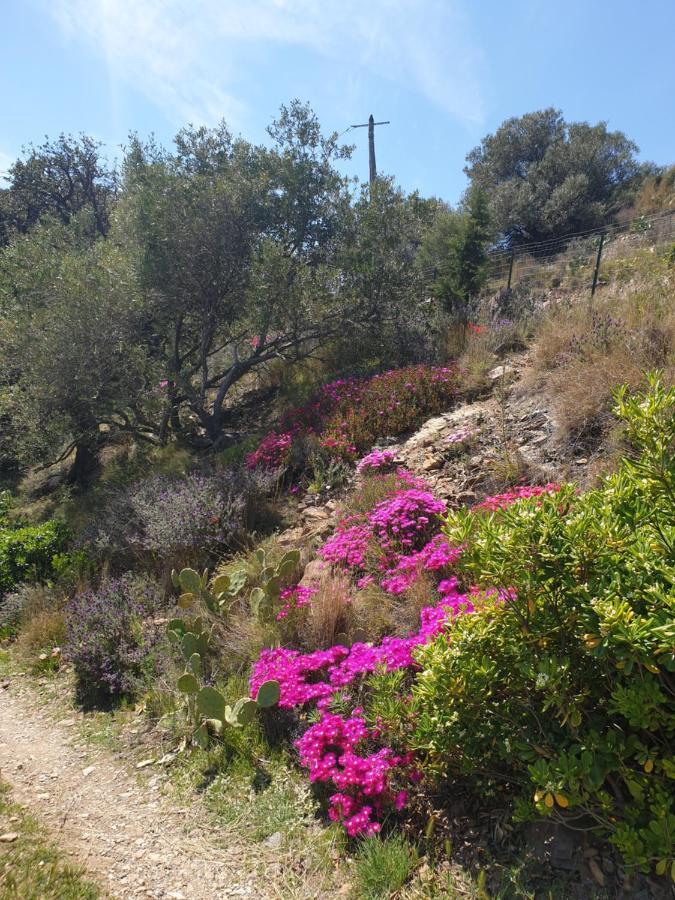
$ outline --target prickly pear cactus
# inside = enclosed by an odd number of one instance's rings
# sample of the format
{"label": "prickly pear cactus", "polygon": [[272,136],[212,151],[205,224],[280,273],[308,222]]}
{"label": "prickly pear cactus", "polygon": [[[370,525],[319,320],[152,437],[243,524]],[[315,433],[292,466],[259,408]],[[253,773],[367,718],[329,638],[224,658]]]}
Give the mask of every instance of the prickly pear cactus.
{"label": "prickly pear cactus", "polygon": [[[185,670],[177,680],[177,689],[185,699],[185,714],[192,728],[192,743],[206,750],[212,737],[221,735],[226,727],[240,728],[252,721],[257,711],[274,705],[279,700],[279,684],[275,681],[265,682],[258,691],[256,698],[242,697],[230,707],[221,691],[212,686],[203,684],[206,671],[212,633],[212,629],[202,616],[190,618],[174,618],[168,624],[168,637],[181,656]],[[215,578],[209,588],[209,574],[207,569],[201,575],[192,569],[187,568],[171,574],[173,586],[180,592],[178,604],[181,609],[190,610],[200,601],[214,614],[222,613],[225,606],[245,587],[246,577],[221,575]],[[299,555],[287,554],[277,567],[265,567],[264,551],[260,550],[257,558],[261,566],[261,573],[265,571],[264,588],[255,589],[261,616],[272,614],[275,600],[279,597],[280,566],[284,564],[284,572],[291,573],[297,564]]]}
{"label": "prickly pear cactus", "polygon": [[209,573],[206,568],[201,576],[194,569],[186,568],[178,572],[174,569],[171,574],[172,582],[177,590],[181,591],[177,604],[183,609],[189,609],[200,599],[213,614],[222,614],[225,609],[232,601],[236,595],[229,577],[225,575],[221,575],[215,578],[209,589]]}
{"label": "prickly pear cactus", "polygon": [[258,585],[251,590],[249,596],[249,604],[254,615],[260,622],[268,622],[272,620],[276,610],[284,581],[292,576],[298,565],[300,558],[300,553],[296,550],[288,551],[276,565],[268,564],[263,548],[258,548],[254,555],[258,568],[257,579]]}

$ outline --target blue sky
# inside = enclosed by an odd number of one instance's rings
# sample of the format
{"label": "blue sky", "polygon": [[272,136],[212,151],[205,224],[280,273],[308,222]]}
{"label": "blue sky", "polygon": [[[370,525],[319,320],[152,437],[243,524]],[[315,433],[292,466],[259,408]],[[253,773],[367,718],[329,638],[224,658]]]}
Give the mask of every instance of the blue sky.
{"label": "blue sky", "polygon": [[[265,140],[265,127],[281,105],[294,97],[310,101],[326,130],[341,131],[373,114],[392,122],[376,131],[378,170],[395,176],[403,187],[456,202],[466,184],[462,169],[466,153],[506,118],[551,105],[560,107],[568,120],[609,121],[610,127],[623,130],[641,147],[641,158],[661,163],[675,163],[675,115],[674,0],[563,0],[231,0],[0,0],[0,78],[3,85],[0,124],[0,171],[4,171],[25,144],[67,132],[85,131],[104,142],[113,156],[131,129],[167,142],[183,123],[212,124],[224,117],[234,131],[257,143]],[[365,128],[344,136],[358,147],[345,170],[365,179],[368,171]]]}

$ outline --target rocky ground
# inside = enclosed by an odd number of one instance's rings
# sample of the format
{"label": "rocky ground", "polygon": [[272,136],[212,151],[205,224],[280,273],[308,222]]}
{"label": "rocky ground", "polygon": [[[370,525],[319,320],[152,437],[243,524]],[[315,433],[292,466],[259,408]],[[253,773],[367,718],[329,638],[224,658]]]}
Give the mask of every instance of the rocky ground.
{"label": "rocky ground", "polygon": [[[514,479],[531,484],[570,479],[584,487],[593,481],[595,460],[575,455],[574,448],[560,439],[556,421],[546,394],[537,384],[532,368],[530,352],[511,357],[489,373],[491,387],[488,395],[475,401],[462,403],[442,414],[429,419],[412,435],[401,441],[391,440],[382,442],[382,446],[395,451],[401,465],[425,479],[433,493],[453,507],[472,504],[487,493],[496,493],[506,489],[507,482]],[[315,496],[307,495],[288,515],[294,524],[282,534],[282,540],[289,545],[305,547],[326,535],[335,527],[340,491],[328,492]],[[448,438],[464,430],[474,433],[472,439],[463,447],[448,442]]]}

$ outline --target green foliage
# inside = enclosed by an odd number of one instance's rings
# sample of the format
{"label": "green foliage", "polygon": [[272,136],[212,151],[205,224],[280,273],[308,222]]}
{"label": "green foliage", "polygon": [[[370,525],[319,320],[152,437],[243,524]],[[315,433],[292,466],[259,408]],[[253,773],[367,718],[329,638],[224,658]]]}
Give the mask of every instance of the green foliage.
{"label": "green foliage", "polygon": [[74,136],[61,134],[57,141],[47,141],[39,147],[29,147],[24,159],[16,160],[9,169],[9,187],[0,193],[0,246],[17,233],[25,233],[47,215],[67,225],[73,223],[85,241],[106,234],[109,227],[109,215],[116,187],[116,173],[106,166],[100,155],[101,144],[86,135]]}
{"label": "green foliage", "polygon": [[465,171],[474,185],[479,185],[488,192],[490,206],[498,232],[511,240],[538,240],[596,227],[620,204],[628,187],[639,171],[635,157],[638,147],[620,131],[609,132],[606,123],[567,123],[559,110],[550,108],[507,120],[468,154]]}
{"label": "green foliage", "polygon": [[411,847],[402,835],[394,834],[386,838],[368,837],[362,841],[353,864],[354,896],[362,900],[378,900],[391,897],[401,888],[410,877],[418,862],[418,855],[415,849]]}
{"label": "green foliage", "polygon": [[[257,710],[274,706],[279,700],[279,684],[275,681],[267,681],[261,685],[255,698],[243,697],[230,706],[223,693],[213,686],[203,684],[204,679],[210,675],[209,664],[213,627],[201,614],[188,618],[174,618],[168,623],[167,630],[170,642],[179,650],[185,670],[178,680],[176,686],[185,699],[185,710],[195,744],[204,749],[208,746],[212,735],[221,735],[225,726],[240,728],[251,721]],[[202,604],[214,615],[221,615],[232,601],[241,582],[220,573],[209,587],[208,569],[201,574],[188,568],[172,573],[172,582],[181,592],[177,603],[183,609],[188,610]]]}
{"label": "green foliage", "polygon": [[469,301],[478,294],[486,279],[487,245],[490,234],[490,217],[485,191],[477,184],[468,190],[463,215],[453,211],[444,211],[439,214],[433,226],[425,236],[417,261],[428,274],[433,294],[441,301],[446,312],[454,315],[466,325]]}
{"label": "green foliage", "polygon": [[135,262],[141,291],[150,302],[153,341],[152,352],[161,363],[164,389],[161,435],[182,429],[182,411],[196,419],[214,443],[223,434],[225,396],[248,373],[278,358],[301,359],[341,331],[348,303],[356,315],[355,305],[346,293],[334,290],[335,270],[329,263],[349,205],[347,183],[334,164],[349,155],[349,149],[338,145],[336,134],[324,136],[312,110],[297,101],[282,109],[279,118],[270,126],[271,148],[256,147],[232,136],[224,124],[215,129],[184,129],[178,136],[173,155],[151,142],[144,144],[134,137],[124,164],[124,186],[115,233]]}
{"label": "green foliage", "polygon": [[0,525],[0,597],[22,582],[31,580],[35,581],[50,578],[55,574],[55,568],[60,571],[67,564],[62,554],[67,538],[67,531],[55,520],[41,524],[13,528]]}
{"label": "green foliage", "polygon": [[403,669],[390,672],[377,672],[368,679],[366,697],[365,710],[368,721],[392,734],[400,733],[402,723],[407,722],[409,709],[409,674]]}
{"label": "green foliage", "polygon": [[[248,591],[248,604],[255,618],[261,623],[268,623],[272,621],[278,608],[281,590],[298,568],[301,553],[296,550],[286,551],[276,564],[269,559],[263,547],[258,547],[251,556],[239,566],[230,566],[231,591],[240,596]],[[220,575],[219,579],[229,577]]]}
{"label": "green foliage", "polygon": [[[417,746],[434,770],[446,777],[470,777],[484,796],[507,785],[517,794],[517,816],[583,817],[616,844],[629,864],[662,872],[675,858],[675,810],[673,798],[675,717],[672,682],[675,671],[675,389],[667,389],[652,375],[647,393],[631,396],[620,390],[616,407],[636,452],[599,488],[579,496],[572,485],[491,514],[451,514],[446,530],[451,542],[466,546],[460,565],[468,579],[488,591],[474,614],[457,617],[449,633],[419,651],[421,671],[414,689]],[[506,585],[510,598],[498,597],[492,589]]]}
{"label": "green foliage", "polygon": [[389,179],[380,177],[374,184],[364,188],[350,212],[342,238],[337,248],[343,290],[358,306],[358,315],[345,316],[334,347],[336,370],[362,373],[380,367],[389,367],[428,359],[434,349],[430,341],[433,319],[429,305],[424,303],[424,280],[420,269],[414,263],[425,233],[432,224],[440,205],[438,201],[422,199],[418,194],[406,195]]}
{"label": "green foliage", "polygon": [[153,356],[138,342],[145,329],[143,304],[137,290],[131,258],[117,245],[105,240],[81,247],[67,226],[48,222],[42,223],[0,252],[0,355],[4,361],[0,377],[0,412],[6,419],[13,452],[24,464],[44,460],[52,462],[76,448],[82,482],[95,468],[98,448],[120,432],[148,433],[148,419],[159,402],[148,390]]}

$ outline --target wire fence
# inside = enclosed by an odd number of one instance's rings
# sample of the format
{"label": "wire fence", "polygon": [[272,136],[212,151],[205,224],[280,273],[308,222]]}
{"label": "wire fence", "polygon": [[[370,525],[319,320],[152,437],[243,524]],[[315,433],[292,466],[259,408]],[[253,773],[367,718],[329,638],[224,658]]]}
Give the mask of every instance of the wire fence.
{"label": "wire fence", "polygon": [[[603,266],[615,260],[633,256],[640,250],[653,250],[675,243],[675,209],[648,216],[643,216],[621,223],[608,225],[559,237],[516,246],[493,249],[489,252],[488,275],[488,288],[495,291],[504,288],[514,288],[520,285],[545,288],[588,289],[593,293],[603,282]],[[442,265],[424,272],[430,282],[444,271]]]}

